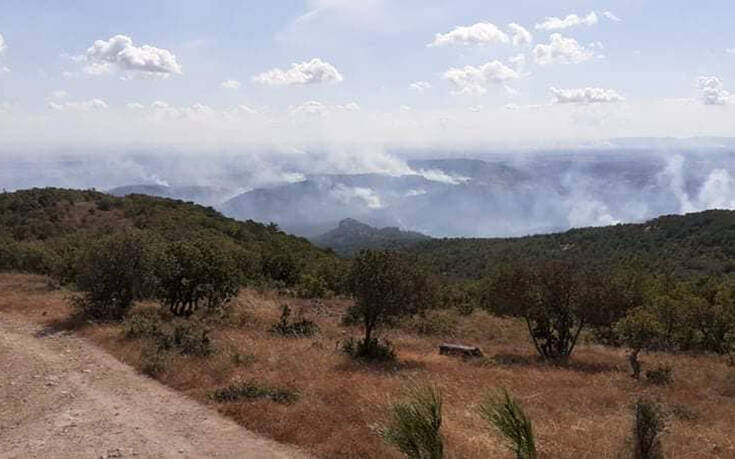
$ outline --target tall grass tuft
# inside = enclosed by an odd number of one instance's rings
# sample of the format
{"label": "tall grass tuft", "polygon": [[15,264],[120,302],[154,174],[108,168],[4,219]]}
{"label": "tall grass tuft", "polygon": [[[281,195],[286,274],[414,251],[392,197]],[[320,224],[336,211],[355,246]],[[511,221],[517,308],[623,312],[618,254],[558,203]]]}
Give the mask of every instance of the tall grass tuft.
{"label": "tall grass tuft", "polygon": [[444,441],[441,433],[442,415],[442,398],[439,389],[432,385],[414,385],[408,387],[405,391],[405,399],[392,405],[391,421],[388,425],[379,427],[376,431],[386,443],[399,449],[408,459],[441,459],[444,455]]}
{"label": "tall grass tuft", "polygon": [[481,415],[501,436],[505,438],[514,452],[517,459],[533,459],[537,457],[532,423],[517,400],[505,389],[501,389],[493,393],[488,394],[479,407]]}
{"label": "tall grass tuft", "polygon": [[633,457],[636,459],[660,459],[664,458],[660,438],[666,427],[666,421],[660,405],[651,400],[643,398],[638,399],[634,407],[635,411],[635,419],[633,429]]}

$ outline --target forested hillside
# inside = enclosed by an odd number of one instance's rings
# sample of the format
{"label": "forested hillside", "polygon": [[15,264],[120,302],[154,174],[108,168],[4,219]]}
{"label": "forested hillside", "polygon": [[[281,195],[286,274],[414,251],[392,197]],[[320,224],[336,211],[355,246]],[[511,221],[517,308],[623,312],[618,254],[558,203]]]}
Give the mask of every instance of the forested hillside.
{"label": "forested hillside", "polygon": [[215,210],[186,202],[140,195],[114,197],[100,192],[45,188],[0,194],[0,270],[14,270],[53,275],[62,279],[73,276],[75,258],[99,239],[115,234],[136,231],[153,241],[164,243],[207,241],[211,245],[226,250],[234,258],[244,282],[276,282],[289,286],[298,285],[306,275],[309,282],[316,281],[333,289],[339,289],[342,264],[335,256],[311,245],[307,240],[285,234],[274,225],[266,225],[250,221],[240,222],[223,216]]}
{"label": "forested hillside", "polygon": [[410,231],[403,231],[396,227],[376,228],[353,219],[348,218],[341,221],[335,229],[311,239],[316,245],[320,247],[333,249],[338,255],[351,256],[363,249],[388,249],[397,250],[410,247],[420,242],[430,240],[430,237],[418,232]]}
{"label": "forested hillside", "polygon": [[435,239],[415,245],[409,251],[425,261],[438,272],[457,277],[479,279],[493,272],[500,264],[522,261],[532,262],[563,258],[572,259],[584,265],[612,265],[624,260],[636,259],[645,268],[659,272],[667,272],[685,276],[693,274],[726,274],[735,270],[735,211],[712,210],[680,216],[665,216],[640,224],[625,224],[605,227],[577,229],[555,234],[503,239]]}

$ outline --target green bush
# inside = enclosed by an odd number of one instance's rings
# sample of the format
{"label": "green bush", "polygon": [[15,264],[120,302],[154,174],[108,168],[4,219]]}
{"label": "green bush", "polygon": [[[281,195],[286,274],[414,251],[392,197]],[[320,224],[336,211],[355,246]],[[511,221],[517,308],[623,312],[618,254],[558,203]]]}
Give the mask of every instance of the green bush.
{"label": "green bush", "polygon": [[302,274],[298,283],[295,288],[295,293],[298,298],[326,298],[330,293],[327,282],[321,277],[308,273]]}
{"label": "green bush", "polygon": [[156,342],[159,348],[166,350],[175,350],[184,355],[190,355],[203,357],[211,355],[214,351],[214,347],[212,341],[209,336],[210,330],[199,323],[193,322],[181,322],[173,324],[170,328],[165,329],[155,337]]}
{"label": "green bush", "polygon": [[355,359],[371,362],[389,362],[397,360],[394,347],[390,341],[386,340],[379,340],[376,338],[372,338],[367,342],[363,339],[356,339],[351,337],[342,344],[341,348],[344,353]]}
{"label": "green bush", "polygon": [[503,389],[496,392],[488,394],[479,407],[481,416],[506,440],[513,451],[517,459],[535,459],[537,455],[532,423],[520,404],[507,390]]}
{"label": "green bush", "polygon": [[664,458],[661,443],[661,436],[664,432],[666,427],[666,421],[661,406],[657,403],[651,400],[645,399],[639,399],[634,406],[635,414],[635,418],[633,428],[633,457],[636,459],[660,459]]}
{"label": "green bush", "polygon": [[387,425],[378,427],[377,432],[386,443],[395,447],[408,458],[415,459],[440,459],[444,457],[444,441],[441,433],[442,419],[442,398],[438,387],[427,385],[413,385],[405,390],[404,399],[392,405],[391,410],[391,422]]}
{"label": "green bush", "polygon": [[130,315],[123,323],[123,332],[124,336],[131,339],[155,337],[163,333],[163,323],[157,311],[145,310]]}
{"label": "green bush", "polygon": [[312,336],[318,333],[319,329],[318,325],[312,321],[304,318],[290,323],[291,310],[288,305],[284,304],[279,322],[273,325],[270,329],[271,333],[277,334],[288,337]]}
{"label": "green bush", "polygon": [[657,385],[668,385],[673,382],[672,367],[668,364],[660,364],[655,367],[646,371],[645,373],[647,382]]}
{"label": "green bush", "polygon": [[143,349],[141,364],[141,371],[145,374],[152,377],[156,377],[166,371],[170,364],[170,356],[168,352],[156,346],[147,346]]}
{"label": "green bush", "polygon": [[253,380],[235,382],[226,387],[214,391],[208,396],[213,400],[220,402],[230,402],[242,400],[252,400],[262,398],[266,398],[274,402],[284,404],[291,404],[297,401],[301,397],[298,393],[288,388],[266,385]]}
{"label": "green bush", "polygon": [[135,300],[146,298],[154,291],[153,260],[150,237],[144,233],[136,231],[130,231],[106,237],[88,248],[78,261],[76,285],[84,293],[74,299],[74,305],[88,318],[104,321],[119,321],[126,315]]}

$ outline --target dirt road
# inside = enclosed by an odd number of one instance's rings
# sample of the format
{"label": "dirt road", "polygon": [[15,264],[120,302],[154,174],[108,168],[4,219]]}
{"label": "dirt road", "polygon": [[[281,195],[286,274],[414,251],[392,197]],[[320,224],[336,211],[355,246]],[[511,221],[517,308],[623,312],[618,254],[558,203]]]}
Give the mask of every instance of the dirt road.
{"label": "dirt road", "polygon": [[305,454],[263,438],[246,430],[215,412],[143,376],[85,340],[65,332],[48,332],[15,315],[0,312],[0,458],[96,458],[121,457],[188,458],[307,458]]}

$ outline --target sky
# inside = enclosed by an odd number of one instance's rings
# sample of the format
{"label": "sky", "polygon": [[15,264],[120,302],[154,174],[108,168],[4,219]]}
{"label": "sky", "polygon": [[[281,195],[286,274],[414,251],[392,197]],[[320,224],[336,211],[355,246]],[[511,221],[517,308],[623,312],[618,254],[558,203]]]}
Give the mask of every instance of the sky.
{"label": "sky", "polygon": [[619,0],[609,1],[495,0],[309,0],[233,1],[153,0],[120,2],[31,0],[0,1],[0,144],[39,146],[100,145],[300,145],[332,143],[425,146],[504,144],[540,144],[553,141],[591,141],[617,137],[733,136],[735,127],[735,4],[730,0]]}

